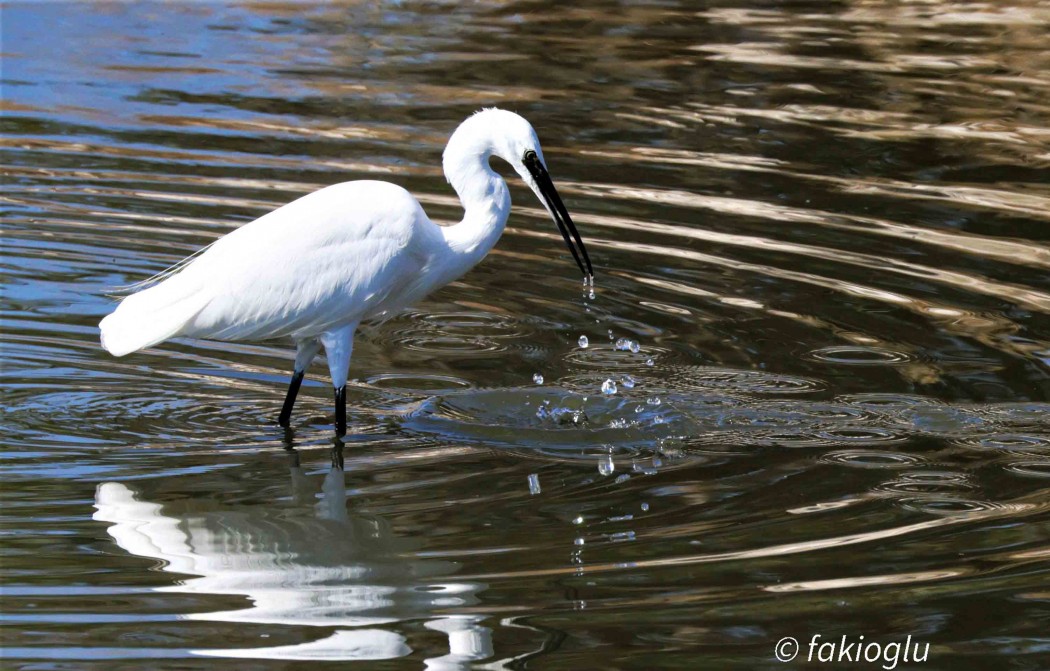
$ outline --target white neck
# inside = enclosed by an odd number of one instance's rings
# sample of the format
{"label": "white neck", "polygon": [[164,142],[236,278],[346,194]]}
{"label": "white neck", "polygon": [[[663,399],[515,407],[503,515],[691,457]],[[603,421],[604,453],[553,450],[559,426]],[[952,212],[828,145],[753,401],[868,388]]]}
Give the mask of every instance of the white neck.
{"label": "white neck", "polygon": [[446,178],[458,195],[464,209],[464,217],[458,224],[442,228],[442,233],[452,252],[468,267],[480,261],[493,247],[503,232],[511,207],[509,191],[503,178],[490,168],[489,160],[495,151],[493,138],[475,123],[470,127],[465,123],[450,139],[443,156],[443,167]]}

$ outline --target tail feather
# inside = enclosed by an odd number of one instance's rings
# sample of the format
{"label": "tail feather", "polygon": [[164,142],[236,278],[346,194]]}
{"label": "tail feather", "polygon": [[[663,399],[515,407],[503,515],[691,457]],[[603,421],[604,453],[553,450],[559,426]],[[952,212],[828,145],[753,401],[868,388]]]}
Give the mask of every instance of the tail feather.
{"label": "tail feather", "polygon": [[104,318],[99,325],[101,332],[101,344],[111,354],[119,357],[154,345],[176,336],[200,311],[207,303],[207,298],[195,287],[188,287],[186,282],[180,282],[178,275],[159,284],[124,299],[113,313]]}

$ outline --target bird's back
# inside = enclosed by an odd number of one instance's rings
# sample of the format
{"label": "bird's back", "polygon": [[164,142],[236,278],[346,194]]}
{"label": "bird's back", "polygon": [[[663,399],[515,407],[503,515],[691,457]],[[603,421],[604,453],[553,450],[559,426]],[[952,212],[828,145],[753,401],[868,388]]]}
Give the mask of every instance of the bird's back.
{"label": "bird's back", "polygon": [[153,287],[128,297],[101,324],[103,344],[114,355],[126,354],[178,335],[228,340],[261,339],[284,336],[305,337],[373,315],[407,289],[429,260],[427,252],[433,226],[415,199],[403,188],[385,182],[357,181],[334,185],[300,198],[220,238],[181,271]]}

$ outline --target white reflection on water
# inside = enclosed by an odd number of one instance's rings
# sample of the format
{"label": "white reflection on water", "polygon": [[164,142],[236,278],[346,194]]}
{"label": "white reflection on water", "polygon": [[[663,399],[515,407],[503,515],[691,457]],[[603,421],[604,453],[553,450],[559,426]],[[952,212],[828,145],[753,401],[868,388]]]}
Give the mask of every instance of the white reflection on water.
{"label": "white reflection on water", "polygon": [[[493,656],[491,629],[482,625],[480,616],[445,614],[454,608],[478,604],[477,594],[488,586],[481,582],[458,582],[441,579],[460,570],[457,562],[416,558],[413,540],[395,537],[383,519],[347,511],[345,472],[334,466],[324,478],[319,501],[309,507],[260,506],[184,511],[172,510],[178,506],[148,502],[123,483],[109,482],[97,486],[94,520],[110,523],[108,533],[121,548],[134,555],[162,560],[165,571],[196,576],[156,591],[219,595],[243,595],[249,601],[243,609],[182,615],[186,619],[245,623],[340,628],[329,637],[282,646],[193,650],[194,654],[225,657],[294,660],[377,660],[403,657],[413,652],[404,635],[381,626],[410,619],[425,620],[424,627],[447,634],[449,654],[425,660],[428,668],[457,668]],[[293,489],[299,502],[311,498],[310,479],[296,463],[291,470]]]}

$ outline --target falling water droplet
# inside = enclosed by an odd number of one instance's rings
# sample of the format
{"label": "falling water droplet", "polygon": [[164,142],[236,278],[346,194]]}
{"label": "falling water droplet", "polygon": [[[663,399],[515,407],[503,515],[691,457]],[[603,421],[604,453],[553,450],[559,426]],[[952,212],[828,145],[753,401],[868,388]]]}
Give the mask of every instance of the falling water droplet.
{"label": "falling water droplet", "polygon": [[636,354],[640,352],[640,344],[636,341],[631,341],[629,349],[632,353]]}
{"label": "falling water droplet", "polygon": [[607,379],[602,383],[601,389],[602,393],[608,395],[612,395],[617,393],[617,386],[615,382],[611,379]]}
{"label": "falling water droplet", "polygon": [[528,475],[528,481],[530,493],[531,495],[535,495],[541,493],[541,488],[538,474],[534,473]]}
{"label": "falling water droplet", "polygon": [[652,358],[648,358],[646,362],[646,366],[650,367],[654,366],[654,362]]}
{"label": "falling water droplet", "polygon": [[577,537],[579,538],[574,539],[574,545],[579,546],[581,546],[585,544],[585,539],[581,537]]}
{"label": "falling water droplet", "polygon": [[655,396],[648,399],[647,400],[647,404],[653,406],[657,406],[661,404],[661,400],[659,397]]}
{"label": "falling water droplet", "polygon": [[631,389],[635,386],[636,382],[632,376],[628,375],[624,375],[621,380],[622,386],[627,389]]}
{"label": "falling water droplet", "polygon": [[650,508],[649,504],[647,502],[643,502],[640,504],[640,508],[643,512],[647,512]]}
{"label": "falling water droplet", "polygon": [[611,475],[615,470],[615,463],[611,455],[607,455],[598,461],[598,470],[601,475],[606,476]]}
{"label": "falling water droplet", "polygon": [[583,515],[579,515],[573,519],[572,523],[576,525],[580,525],[584,523],[584,519]]}
{"label": "falling water droplet", "polygon": [[612,329],[608,329],[608,332],[607,330],[609,340],[613,340],[614,339],[614,335]]}
{"label": "falling water droplet", "polygon": [[543,384],[544,380],[544,379],[543,375],[539,373],[535,373],[532,378],[534,383],[537,384]]}
{"label": "falling water droplet", "polygon": [[589,341],[586,335],[581,335],[578,340],[578,346],[581,348],[587,348],[589,344]]}

